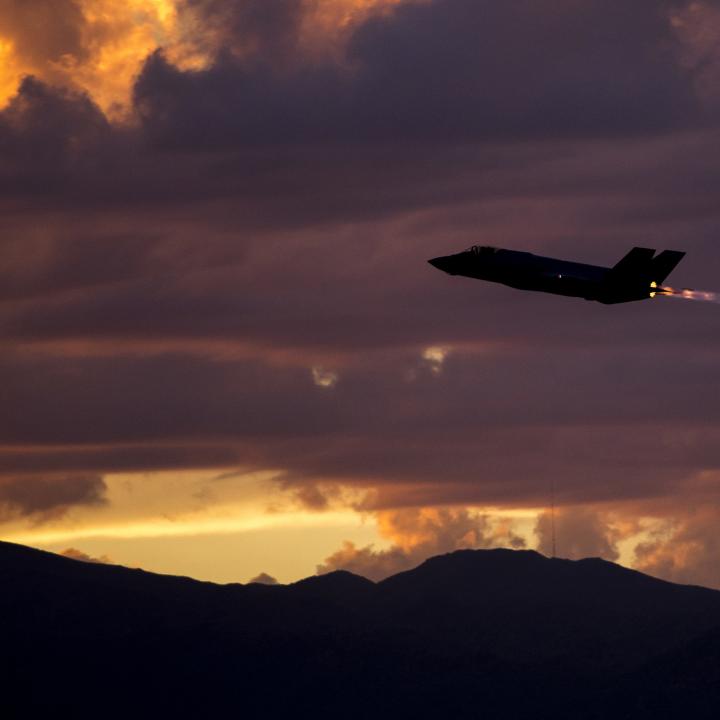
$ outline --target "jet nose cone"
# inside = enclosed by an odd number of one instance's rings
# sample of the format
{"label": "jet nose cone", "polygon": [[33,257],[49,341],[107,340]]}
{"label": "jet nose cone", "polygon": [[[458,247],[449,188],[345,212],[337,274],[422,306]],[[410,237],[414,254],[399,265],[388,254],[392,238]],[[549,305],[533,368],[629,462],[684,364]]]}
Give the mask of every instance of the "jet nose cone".
{"label": "jet nose cone", "polygon": [[452,256],[441,256],[428,260],[428,263],[436,268],[445,272],[453,274],[452,269],[453,264],[453,260]]}

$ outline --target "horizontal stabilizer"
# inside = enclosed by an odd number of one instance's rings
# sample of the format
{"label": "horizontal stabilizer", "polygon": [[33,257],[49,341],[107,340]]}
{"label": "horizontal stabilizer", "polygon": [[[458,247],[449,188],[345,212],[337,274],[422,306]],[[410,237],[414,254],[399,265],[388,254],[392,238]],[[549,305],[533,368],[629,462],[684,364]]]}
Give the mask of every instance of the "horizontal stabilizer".
{"label": "horizontal stabilizer", "polygon": [[684,257],[686,253],[679,251],[665,250],[652,260],[652,268],[651,270],[652,280],[661,285]]}
{"label": "horizontal stabilizer", "polygon": [[648,248],[635,247],[612,268],[612,275],[618,277],[636,277],[649,276],[655,250]]}

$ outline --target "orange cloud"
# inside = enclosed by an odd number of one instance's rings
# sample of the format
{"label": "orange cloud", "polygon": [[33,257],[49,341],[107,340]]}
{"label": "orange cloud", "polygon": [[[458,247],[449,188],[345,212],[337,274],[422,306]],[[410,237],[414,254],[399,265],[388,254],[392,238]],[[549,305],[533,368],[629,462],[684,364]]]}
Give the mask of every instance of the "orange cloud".
{"label": "orange cloud", "polygon": [[515,533],[511,522],[506,519],[492,519],[485,515],[466,509],[440,508],[409,508],[400,510],[387,510],[376,512],[379,536],[392,543],[389,548],[376,550],[373,545],[358,547],[353,543],[346,541],[341,548],[316,568],[319,574],[342,569],[376,580],[380,580],[391,575],[414,567],[429,557],[461,549],[506,546],[520,548],[525,546],[525,540]]}
{"label": "orange cloud", "polygon": [[675,582],[703,585],[720,588],[720,536],[718,532],[720,514],[715,506],[707,506],[696,510],[691,510],[678,517],[669,519],[659,524],[646,541],[638,544],[635,549],[634,567],[642,571]]}
{"label": "orange cloud", "polygon": [[[569,507],[557,509],[555,519],[557,553],[559,557],[574,559],[597,556],[632,567],[642,572],[673,582],[720,588],[720,537],[717,532],[720,517],[715,500],[711,497],[703,507],[680,507],[676,500],[645,503],[634,503],[606,508]],[[552,527],[550,513],[544,512],[538,516],[535,531],[538,541],[538,550],[549,556],[552,550]],[[696,482],[694,488],[700,490]]]}
{"label": "orange cloud", "polygon": [[[556,554],[560,557],[571,559],[580,559],[588,557],[601,557],[615,562],[620,556],[617,544],[621,537],[620,530],[611,522],[607,513],[578,507],[556,509],[554,521]],[[543,512],[538,517],[535,530],[538,540],[538,550],[549,557],[553,554],[553,524],[550,512]]]}
{"label": "orange cloud", "polygon": [[[265,46],[253,27],[236,27],[226,21],[226,15],[236,11],[231,3],[223,13],[213,2],[188,4],[178,0],[55,0],[0,0],[0,108],[14,96],[23,77],[33,75],[45,82],[86,91],[110,117],[126,117],[135,80],[148,56],[160,48],[171,63],[185,70],[207,67],[220,46],[230,47],[239,54],[261,50]],[[337,45],[350,28],[373,13],[395,5],[401,0],[316,0],[296,3],[297,22],[290,28],[294,44],[307,51]],[[243,7],[242,13],[251,16],[258,13]]]}
{"label": "orange cloud", "polygon": [[105,111],[113,114],[129,101],[133,82],[147,56],[160,46],[168,46],[173,61],[180,63],[198,59],[183,57],[178,13],[173,0],[127,0],[121,4],[113,0],[42,0],[31,3],[20,0],[0,0],[0,13],[4,21],[0,29],[0,104],[5,104],[15,92],[23,76],[33,75],[48,83],[72,87],[88,92]]}

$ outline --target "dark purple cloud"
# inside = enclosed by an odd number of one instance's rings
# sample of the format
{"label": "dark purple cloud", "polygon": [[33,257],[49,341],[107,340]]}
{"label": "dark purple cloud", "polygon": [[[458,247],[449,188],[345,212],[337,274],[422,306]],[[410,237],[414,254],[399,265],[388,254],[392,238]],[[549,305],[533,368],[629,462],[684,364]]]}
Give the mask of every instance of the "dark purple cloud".
{"label": "dark purple cloud", "polygon": [[19,517],[29,517],[38,522],[61,516],[72,506],[81,505],[98,505],[104,502],[105,485],[101,477],[94,475],[73,474],[53,477],[33,476],[0,477],[0,522]]}
{"label": "dark purple cloud", "polygon": [[[674,4],[647,0],[630,4],[615,0],[566,0],[548,3],[520,0],[500,3],[474,0],[445,0],[439,2],[402,5],[390,18],[375,18],[359,29],[351,44],[351,57],[368,68],[363,79],[363,96],[371,118],[394,117],[404,133],[446,141],[452,137],[483,139],[490,137],[604,135],[646,133],[687,123],[695,108],[686,73],[679,65],[668,12]],[[370,120],[383,135],[385,123]]]}
{"label": "dark purple cloud", "polygon": [[[306,8],[303,0],[181,0],[177,4],[182,22],[200,25],[212,38],[217,50],[218,39],[220,48],[235,51],[242,54],[264,57],[268,63],[279,63],[288,59],[287,55],[298,53],[297,42]],[[202,43],[202,39],[195,39],[195,43]]]}
{"label": "dark purple cloud", "polygon": [[189,443],[178,446],[170,444],[148,445],[118,445],[115,439],[115,445],[97,446],[80,444],[61,448],[47,447],[42,443],[29,447],[10,448],[0,454],[0,476],[8,473],[21,474],[56,473],[63,470],[72,470],[84,473],[133,472],[173,469],[224,467],[240,463],[241,457],[237,450],[222,444],[204,442],[199,447]]}
{"label": "dark purple cloud", "polygon": [[6,421],[0,424],[0,444],[19,449],[3,455],[3,472],[67,471],[74,468],[98,471],[239,465],[247,469],[273,467],[287,471],[283,482],[306,496],[318,480],[382,488],[376,506],[462,502],[541,504],[554,477],[562,503],[663,496],[677,492],[695,473],[718,466],[717,408],[705,399],[717,372],[714,357],[687,363],[681,353],[665,356],[673,362],[660,365],[635,345],[611,354],[601,349],[546,349],[528,343],[505,351],[451,354],[438,375],[417,355],[404,353],[358,358],[356,364],[337,368],[338,382],[333,388],[317,387],[309,367],[269,366],[259,360],[224,360],[180,354],[63,358],[23,356],[4,364]]}
{"label": "dark purple cloud", "polygon": [[[308,56],[287,38],[297,34],[299,3],[294,0],[243,3],[203,1],[185,3],[196,18],[216,29],[224,44],[213,65],[202,71],[180,71],[157,53],[149,58],[135,88],[136,107],[142,129],[109,128],[100,111],[84,95],[49,88],[30,78],[21,86],[18,96],[0,116],[1,189],[7,197],[43,194],[57,204],[159,206],[233,199],[242,217],[257,222],[297,220],[300,212],[314,220],[331,215],[335,219],[370,210],[375,214],[399,205],[435,203],[464,195],[489,173],[519,162],[535,165],[540,151],[500,155],[492,143],[579,137],[636,138],[705,124],[692,72],[671,22],[671,12],[688,3],[567,1],[560,5],[514,0],[505,4],[460,0],[404,4],[390,14],[368,20],[356,28],[347,47],[348,67],[327,56]],[[294,62],[278,64],[277,44],[290,48]],[[249,45],[247,52],[233,52],[234,42]],[[316,198],[331,193],[321,209]],[[544,177],[553,186],[560,178]]]}
{"label": "dark purple cloud", "polygon": [[[277,68],[270,36],[284,40],[292,31],[297,2],[274,2],[265,7],[249,36],[260,36],[262,55],[240,56],[222,52],[210,70],[185,73],[170,66],[159,53],[150,58],[136,86],[135,98],[148,136],[161,147],[211,147],[339,141],[350,142],[453,142],[525,137],[621,136],[652,133],[697,124],[701,118],[690,71],[681,62],[680,44],[670,24],[670,8],[684,4],[649,0],[634,3],[567,0],[563,2],[440,0],[429,3],[404,3],[392,13],[369,20],[354,32],[347,50],[350,68],[298,59],[292,67]],[[224,14],[239,14],[243,21],[256,11],[257,3],[224,3]]]}
{"label": "dark purple cloud", "polygon": [[16,95],[0,115],[0,152],[5,160],[24,166],[30,172],[40,169],[72,172],[75,164],[81,165],[88,151],[101,146],[110,134],[110,126],[101,111],[86,95],[50,87],[44,83],[32,77],[26,77],[21,84]]}

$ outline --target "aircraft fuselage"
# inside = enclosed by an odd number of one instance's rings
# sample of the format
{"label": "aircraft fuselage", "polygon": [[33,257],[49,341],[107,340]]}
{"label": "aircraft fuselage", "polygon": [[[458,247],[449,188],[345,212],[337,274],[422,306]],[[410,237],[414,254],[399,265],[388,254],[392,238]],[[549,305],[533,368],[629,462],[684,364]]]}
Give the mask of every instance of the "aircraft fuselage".
{"label": "aircraft fuselage", "polygon": [[665,251],[655,258],[653,249],[635,248],[613,268],[608,268],[556,259],[523,252],[480,246],[473,247],[453,255],[435,258],[429,261],[434,266],[452,275],[459,275],[487,281],[500,283],[514,288],[582,298],[607,304],[612,304],[647,299],[662,291],[660,285],[685,254],[675,251]]}

